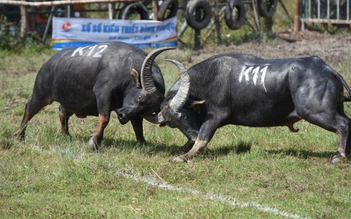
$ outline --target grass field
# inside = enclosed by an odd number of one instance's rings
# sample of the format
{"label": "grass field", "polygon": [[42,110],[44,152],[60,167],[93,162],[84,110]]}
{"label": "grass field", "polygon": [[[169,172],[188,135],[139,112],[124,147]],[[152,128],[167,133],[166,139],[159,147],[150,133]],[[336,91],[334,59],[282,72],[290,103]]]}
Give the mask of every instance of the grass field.
{"label": "grass field", "polygon": [[[298,133],[292,133],[286,127],[268,128],[252,128],[236,126],[227,126],[218,130],[206,150],[197,155],[191,164],[175,164],[168,162],[172,155],[172,151],[178,148],[186,142],[186,138],[178,130],[165,127],[161,128],[147,122],[143,124],[148,145],[138,147],[130,124],[120,125],[114,113],[106,130],[102,148],[98,153],[87,150],[87,143],[97,124],[97,119],[93,117],[82,119],[71,117],[70,124],[72,139],[61,135],[58,114],[58,104],[54,103],[43,110],[30,122],[27,130],[25,143],[15,141],[12,136],[21,122],[24,106],[31,94],[36,74],[41,65],[55,52],[46,49],[41,55],[31,56],[24,54],[0,54],[0,109],[0,218],[253,218],[351,218],[351,169],[349,160],[345,160],[333,166],[330,161],[337,147],[337,135],[302,121],[297,123]],[[157,60],[164,74],[168,89],[178,77],[174,67],[161,60],[166,57],[184,61],[189,58],[188,51],[177,51],[170,56],[163,53]],[[350,64],[346,62],[334,66],[346,79],[351,85]],[[350,104],[346,104],[346,113],[351,116]]]}

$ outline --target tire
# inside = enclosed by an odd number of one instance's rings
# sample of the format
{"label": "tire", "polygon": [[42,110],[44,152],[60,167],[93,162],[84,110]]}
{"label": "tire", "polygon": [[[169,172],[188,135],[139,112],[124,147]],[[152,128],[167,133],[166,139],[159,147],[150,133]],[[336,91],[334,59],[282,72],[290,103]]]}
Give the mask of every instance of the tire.
{"label": "tire", "polygon": [[187,5],[185,13],[186,20],[189,26],[195,29],[199,30],[204,28],[210,23],[211,17],[211,7],[207,1],[205,0],[191,0]]}
{"label": "tire", "polygon": [[225,20],[226,24],[230,29],[235,30],[239,29],[245,24],[246,20],[246,10],[244,5],[241,0],[229,0],[227,3],[226,9],[225,12]]}
{"label": "tire", "polygon": [[157,15],[157,20],[162,21],[163,21],[170,18],[174,17],[177,15],[178,7],[179,7],[178,0],[164,0],[159,8]]}
{"label": "tire", "polygon": [[258,0],[258,12],[260,16],[265,17],[272,17],[276,11],[277,4],[277,0]]}
{"label": "tire", "polygon": [[133,14],[137,13],[140,17],[138,18],[141,20],[147,20],[149,19],[148,12],[146,6],[141,3],[135,2],[136,3],[125,4],[121,9],[119,14],[118,19],[126,20],[130,19],[128,17]]}

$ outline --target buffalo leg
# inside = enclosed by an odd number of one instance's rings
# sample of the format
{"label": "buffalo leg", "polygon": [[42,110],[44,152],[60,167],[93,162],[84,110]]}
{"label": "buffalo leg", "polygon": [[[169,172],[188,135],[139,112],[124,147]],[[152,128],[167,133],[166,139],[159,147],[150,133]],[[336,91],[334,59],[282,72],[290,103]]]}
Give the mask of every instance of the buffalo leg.
{"label": "buffalo leg", "polygon": [[195,141],[193,140],[188,140],[186,144],[183,145],[180,149],[181,151],[186,152],[190,151],[194,145],[195,143]]}
{"label": "buffalo leg", "polygon": [[347,138],[345,152],[347,154],[351,154],[351,133],[350,135],[351,127],[351,122],[349,119],[349,125],[348,129]]}
{"label": "buffalo leg", "polygon": [[332,160],[332,163],[337,163],[341,157],[346,157],[347,142],[349,137],[349,124],[347,124],[347,128],[342,129],[338,129],[337,133],[339,138],[339,142],[337,151]]}
{"label": "buffalo leg", "polygon": [[[218,127],[221,120],[217,118],[218,119],[210,119],[205,121],[202,125],[199,132],[198,136],[189,152],[188,152],[184,155],[173,158],[169,161],[174,162],[190,162],[198,152],[206,147],[208,143],[212,138],[215,132]],[[213,118],[213,115],[207,117],[212,118]]]}
{"label": "buffalo leg", "polygon": [[194,144],[190,151],[184,155],[183,155],[176,157],[173,158],[169,161],[178,163],[182,162],[186,162],[187,163],[191,161],[198,152],[200,150],[206,147],[208,143],[208,141],[197,139]]}
{"label": "buffalo leg", "polygon": [[146,142],[143,133],[143,124],[142,117],[137,116],[131,119],[132,126],[136,136],[137,142],[140,145],[146,144]]}
{"label": "buffalo leg", "polygon": [[332,163],[337,163],[338,161],[341,157],[345,157],[345,152],[347,143],[349,136],[350,119],[335,112],[335,114],[330,114],[328,111],[324,113],[312,114],[306,118],[304,118],[305,120],[317,125],[327,130],[337,133],[339,139],[338,148],[336,153],[332,160]]}
{"label": "buffalo leg", "polygon": [[179,149],[183,152],[187,152],[191,150],[195,143],[195,141],[193,140],[188,140],[186,144],[185,144]]}
{"label": "buffalo leg", "polygon": [[25,139],[25,134],[26,126],[28,122],[34,115],[29,112],[26,111],[23,116],[23,118],[19,129],[14,133],[14,137],[20,139],[18,140],[24,141]]}
{"label": "buffalo leg", "polygon": [[61,105],[59,107],[59,116],[61,124],[61,130],[63,134],[70,135],[69,132],[69,130],[68,121],[71,115],[73,115],[74,114],[68,111]]}
{"label": "buffalo leg", "polygon": [[[348,132],[346,144],[345,151],[346,154],[351,154],[351,134],[349,133]],[[350,133],[351,129],[351,120],[349,120],[349,125],[348,129],[349,128],[348,130]]]}
{"label": "buffalo leg", "polygon": [[343,103],[340,101],[336,103],[333,101],[339,99],[341,95],[338,90],[333,86],[340,86],[337,84],[333,84],[331,81],[326,84],[322,84],[312,89],[312,88],[298,92],[295,95],[295,101],[296,111],[300,117],[311,123],[316,125],[329,131],[337,133],[339,141],[337,151],[335,155],[332,159],[332,163],[336,163],[340,158],[345,157],[345,153],[347,142],[349,135],[350,119],[345,115],[344,110]]}
{"label": "buffalo leg", "polygon": [[177,155],[175,154],[185,153],[191,150],[195,142],[195,140],[188,139],[188,140],[182,147],[177,149],[173,151],[172,150],[172,154]]}
{"label": "buffalo leg", "polygon": [[[346,147],[345,151],[347,155],[348,154],[351,154],[351,134],[349,133],[348,136]],[[350,132],[351,128],[351,121],[349,127],[349,132]]]}
{"label": "buffalo leg", "polygon": [[18,130],[14,133],[14,137],[19,139],[22,141],[26,140],[25,139],[25,132],[27,124],[41,109],[50,103],[38,101],[33,101],[34,99],[34,94],[33,97],[30,101],[28,101],[25,107],[25,111],[23,116],[21,124]]}
{"label": "buffalo leg", "polygon": [[89,148],[93,150],[98,150],[99,145],[100,146],[103,136],[104,130],[108,124],[109,123],[110,115],[106,116],[99,114],[98,119],[98,127],[94,133],[91,137],[89,141]]}
{"label": "buffalo leg", "polygon": [[[340,103],[338,103],[338,105],[337,110],[340,115],[346,118],[348,118],[349,122],[349,132],[351,131],[351,122],[347,115],[345,114],[344,110],[344,106],[342,102]],[[347,141],[345,150],[346,154],[350,154],[351,152],[351,134],[349,133],[348,134]]]}

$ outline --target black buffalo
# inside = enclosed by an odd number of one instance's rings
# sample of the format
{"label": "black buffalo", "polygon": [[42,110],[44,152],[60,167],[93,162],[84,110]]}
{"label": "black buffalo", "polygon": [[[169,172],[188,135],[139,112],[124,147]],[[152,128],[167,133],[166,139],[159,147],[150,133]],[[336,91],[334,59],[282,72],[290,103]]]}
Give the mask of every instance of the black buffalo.
{"label": "black buffalo", "polygon": [[142,119],[141,114],[148,114],[159,111],[160,105],[164,98],[165,87],[163,77],[160,69],[154,61],[157,55],[164,51],[173,48],[169,47],[157,49],[148,54],[135,46],[120,42],[114,42],[112,43],[100,43],[95,45],[60,51],[47,61],[38,72],[34,86],[32,97],[27,103],[20,127],[14,135],[24,140],[26,126],[29,120],[45,106],[55,101],[60,102],[59,111],[59,115],[63,134],[69,134],[68,121],[70,116],[74,114],[81,118],[88,116],[98,116],[98,127],[90,139],[89,146],[93,149],[97,149],[101,142],[105,128],[108,124],[111,111],[116,111],[119,121],[124,124],[131,120],[138,144],[146,143],[143,134]]}
{"label": "black buffalo", "polygon": [[[288,126],[291,131],[298,132],[292,125],[302,119],[329,131],[337,133],[339,137],[338,149],[332,161],[334,163],[338,161],[340,157],[345,157],[345,151],[351,149],[350,120],[345,114],[343,103],[351,100],[350,95],[351,91],[342,76],[330,67],[318,57],[309,57],[268,60],[245,54],[230,53],[214,56],[195,65],[187,70],[178,61],[173,61],[181,70],[181,77],[169,91],[159,113],[155,116],[146,118],[152,122],[179,128],[188,137],[188,141],[181,149],[187,154],[171,159],[175,162],[187,162],[192,159],[199,150],[205,148],[218,128],[230,124],[257,127]],[[344,96],[344,87],[346,88],[348,95]]]}

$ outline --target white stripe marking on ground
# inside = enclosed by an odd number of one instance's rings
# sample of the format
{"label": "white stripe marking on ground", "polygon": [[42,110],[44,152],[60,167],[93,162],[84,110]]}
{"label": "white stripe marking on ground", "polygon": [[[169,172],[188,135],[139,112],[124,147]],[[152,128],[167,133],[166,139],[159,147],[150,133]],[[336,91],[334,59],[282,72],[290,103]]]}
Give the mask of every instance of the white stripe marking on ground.
{"label": "white stripe marking on ground", "polygon": [[225,203],[242,208],[248,208],[250,207],[260,211],[282,216],[289,218],[298,219],[307,219],[306,217],[302,217],[298,215],[279,210],[275,208],[264,206],[255,202],[242,202],[235,199],[223,196],[212,194],[205,194],[198,191],[190,188],[180,187],[176,187],[163,182],[158,181],[156,178],[146,177],[142,177],[135,174],[133,170],[129,169],[130,170],[117,170],[116,174],[129,178],[146,183],[146,184],[171,191],[186,192],[196,195],[200,195],[207,199],[221,202]]}

